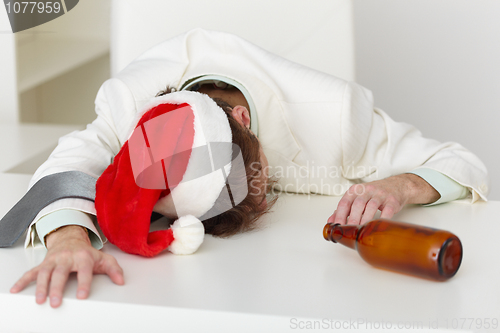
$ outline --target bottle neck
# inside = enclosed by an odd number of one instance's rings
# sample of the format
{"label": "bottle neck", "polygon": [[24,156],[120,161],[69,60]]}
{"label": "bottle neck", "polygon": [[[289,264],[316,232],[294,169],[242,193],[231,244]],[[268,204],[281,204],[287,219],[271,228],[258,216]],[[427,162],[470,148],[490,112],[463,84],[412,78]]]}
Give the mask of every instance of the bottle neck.
{"label": "bottle neck", "polygon": [[358,225],[344,225],[327,223],[324,228],[323,233],[325,239],[331,241],[335,243],[339,243],[352,249],[356,249],[356,241],[357,235],[360,229]]}

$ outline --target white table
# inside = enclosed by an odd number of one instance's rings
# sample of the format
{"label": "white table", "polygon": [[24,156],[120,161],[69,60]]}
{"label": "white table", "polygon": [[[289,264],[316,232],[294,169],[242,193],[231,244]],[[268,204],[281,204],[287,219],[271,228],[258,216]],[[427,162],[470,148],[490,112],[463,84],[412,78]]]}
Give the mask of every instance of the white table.
{"label": "white table", "polygon": [[[0,332],[277,332],[294,331],[314,325],[321,331],[370,332],[401,332],[405,328],[422,328],[416,332],[437,332],[455,329],[478,332],[476,325],[500,319],[500,268],[498,256],[500,252],[500,202],[470,204],[452,203],[431,207],[409,206],[396,215],[395,219],[450,230],[462,240],[464,251],[462,265],[456,276],[446,282],[435,282],[374,268],[367,264],[351,249],[323,240],[322,229],[339,198],[320,196],[282,195],[273,213],[265,218],[262,230],[226,239],[207,238],[197,253],[189,256],[176,256],[166,252],[153,259],[124,254],[108,243],[103,250],[115,256],[125,271],[126,285],[115,286],[107,276],[95,276],[89,300],[76,300],[76,278],[72,276],[65,291],[63,305],[55,310],[46,303],[40,306],[35,303],[33,284],[18,295],[9,294],[9,289],[20,276],[43,259],[45,249],[24,250],[21,239],[14,248],[0,249],[0,262],[2,269],[0,276]],[[4,173],[0,175],[0,216],[4,215],[25,192],[30,176]],[[500,322],[496,329],[483,330],[487,332],[500,332]]]}

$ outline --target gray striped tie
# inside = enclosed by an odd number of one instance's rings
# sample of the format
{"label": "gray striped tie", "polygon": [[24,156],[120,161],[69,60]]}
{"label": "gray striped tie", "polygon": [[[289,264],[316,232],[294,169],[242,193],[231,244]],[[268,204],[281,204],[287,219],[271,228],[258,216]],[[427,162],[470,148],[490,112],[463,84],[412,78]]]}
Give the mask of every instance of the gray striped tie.
{"label": "gray striped tie", "polygon": [[95,201],[95,189],[96,179],[80,171],[70,171],[49,175],[41,179],[36,183],[32,187],[24,196],[0,221],[0,247],[9,247],[15,244],[37,215],[43,208],[59,199],[68,198],[79,198],[86,199],[91,201]]}

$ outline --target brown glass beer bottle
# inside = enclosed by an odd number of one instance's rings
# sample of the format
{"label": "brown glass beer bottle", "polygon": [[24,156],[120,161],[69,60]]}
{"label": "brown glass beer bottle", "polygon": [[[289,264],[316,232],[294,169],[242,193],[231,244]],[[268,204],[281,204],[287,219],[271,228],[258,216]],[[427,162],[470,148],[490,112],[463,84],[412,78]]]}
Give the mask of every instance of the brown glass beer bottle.
{"label": "brown glass beer bottle", "polygon": [[374,266],[430,279],[443,281],[453,277],[459,268],[462,258],[462,245],[458,237],[447,231],[435,229],[407,223],[378,219],[369,222],[363,225],[354,225],[326,224],[323,230],[324,238],[335,243],[339,243],[356,250],[364,260]]}

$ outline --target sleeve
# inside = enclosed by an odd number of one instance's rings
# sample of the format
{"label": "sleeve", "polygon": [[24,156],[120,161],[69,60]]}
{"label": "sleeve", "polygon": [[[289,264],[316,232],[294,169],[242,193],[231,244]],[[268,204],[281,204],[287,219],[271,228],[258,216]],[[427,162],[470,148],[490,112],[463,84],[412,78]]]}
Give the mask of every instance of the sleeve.
{"label": "sleeve", "polygon": [[98,92],[96,99],[96,110],[97,118],[82,131],[75,131],[64,136],[59,139],[58,145],[49,157],[47,161],[38,168],[30,182],[30,188],[39,180],[48,175],[68,171],[81,171],[97,179],[111,162],[113,157],[118,153],[130,129],[130,125],[134,118],[136,113],[135,100],[125,84],[117,79],[112,79],[105,82]]}
{"label": "sleeve", "polygon": [[[136,120],[137,110],[141,107],[166,86],[179,87],[182,78],[190,64],[191,50],[196,43],[188,41],[191,35],[196,36],[196,33],[189,32],[160,44],[141,55],[114,77],[103,84],[98,93],[95,101],[97,118],[82,131],[75,131],[61,138],[58,145],[49,158],[36,172],[29,185],[30,190],[40,180],[47,176],[54,176],[73,171],[77,174],[82,172],[95,179],[99,177],[110,163],[128,137]],[[37,232],[33,225],[42,217],[38,215],[35,220],[30,216],[23,225],[29,226],[32,221],[29,236],[31,232]],[[75,200],[63,208],[83,211],[80,203]],[[45,206],[49,208],[45,215],[53,212],[52,203]]]}
{"label": "sleeve", "polygon": [[[73,198],[65,198],[57,201],[43,209],[39,213],[32,224],[30,225],[25,242],[25,248],[32,247],[45,246],[44,238],[50,232],[65,225],[79,225],[86,228],[89,232],[89,236],[92,246],[98,249],[102,248],[105,238],[98,226],[95,216],[95,209],[92,201]],[[65,207],[77,207],[80,209],[68,209]]]}
{"label": "sleeve", "polygon": [[434,170],[425,168],[419,168],[410,172],[408,172],[416,175],[420,177],[433,187],[440,195],[440,198],[436,201],[424,206],[430,206],[439,204],[455,200],[462,199],[466,198],[469,193],[466,187],[463,186],[446,176]]}
{"label": "sleeve", "polygon": [[480,199],[485,200],[488,193],[488,179],[486,167],[479,158],[459,144],[452,142],[441,143],[435,140],[424,138],[419,130],[408,124],[394,121],[383,111],[374,107],[372,93],[366,89],[351,82],[346,84],[342,108],[341,127],[341,133],[343,152],[343,164],[345,168],[352,166],[356,167],[367,166],[371,172],[360,175],[359,180],[365,182],[382,179],[420,168],[424,168],[438,172],[464,187],[471,193],[471,203]]}
{"label": "sleeve", "polygon": [[52,231],[63,226],[72,225],[78,225],[87,229],[92,246],[98,250],[102,248],[103,243],[95,226],[92,219],[92,215],[89,215],[83,212],[71,209],[62,209],[45,216],[38,221],[35,226],[36,228],[36,236],[32,241],[31,245],[35,247],[38,243],[46,247],[45,242],[45,237]]}
{"label": "sleeve", "polygon": [[[29,189],[42,178],[51,175],[56,175],[66,171],[81,171],[95,178],[99,177],[119,151],[127,136],[136,114],[136,105],[132,94],[125,84],[117,79],[110,79],[103,84],[96,97],[96,108],[97,118],[82,131],[75,131],[59,139],[58,145],[49,157],[47,161],[38,168],[30,182]],[[92,201],[74,198],[72,199],[60,199],[42,209],[31,223],[27,235],[25,244],[32,244],[36,240],[41,240],[43,236],[37,234],[38,230],[48,233],[51,225],[58,227],[73,224],[86,224],[95,236],[93,237],[95,246],[102,246],[98,231],[92,229],[93,224],[92,219],[88,214],[95,215],[95,207]],[[63,209],[68,209],[87,213],[83,215],[65,212],[63,218],[63,213],[59,213],[53,216],[50,214]],[[43,226],[36,226],[37,222],[46,216]],[[72,221],[73,216],[77,222]]]}

